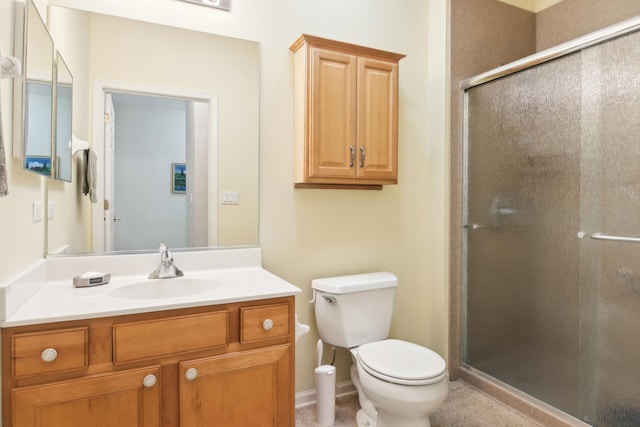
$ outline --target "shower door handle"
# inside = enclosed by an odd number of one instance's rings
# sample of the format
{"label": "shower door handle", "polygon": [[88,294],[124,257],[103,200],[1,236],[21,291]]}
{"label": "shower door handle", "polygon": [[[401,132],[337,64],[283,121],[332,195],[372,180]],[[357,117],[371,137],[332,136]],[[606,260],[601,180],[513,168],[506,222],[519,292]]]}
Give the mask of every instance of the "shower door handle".
{"label": "shower door handle", "polygon": [[640,237],[619,236],[603,234],[604,233],[595,233],[591,235],[591,239],[599,240],[612,241],[621,242],[636,243],[640,243]]}

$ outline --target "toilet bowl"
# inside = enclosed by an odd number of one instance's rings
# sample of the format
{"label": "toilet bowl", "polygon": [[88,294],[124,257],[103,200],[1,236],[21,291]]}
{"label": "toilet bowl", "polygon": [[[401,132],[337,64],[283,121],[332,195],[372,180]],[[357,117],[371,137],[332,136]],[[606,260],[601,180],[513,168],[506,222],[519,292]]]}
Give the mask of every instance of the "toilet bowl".
{"label": "toilet bowl", "polygon": [[[429,417],[444,401],[448,393],[448,380],[445,361],[436,353],[424,347],[406,341],[390,339],[366,344],[351,350],[354,362],[351,372],[354,383],[358,382],[362,413],[357,416],[358,427],[430,427]],[[370,404],[363,404],[363,398],[370,401]],[[371,407],[376,410],[372,414]]]}
{"label": "toilet bowl", "polygon": [[361,409],[357,413],[356,420],[358,427],[430,427],[429,417],[444,401],[448,392],[448,380],[445,361],[440,355],[425,347],[399,339],[387,339],[391,321],[395,288],[397,284],[396,276],[386,271],[313,280],[312,287],[316,293],[314,298],[316,321],[320,337],[325,343],[350,350],[352,356],[351,379],[358,392]]}

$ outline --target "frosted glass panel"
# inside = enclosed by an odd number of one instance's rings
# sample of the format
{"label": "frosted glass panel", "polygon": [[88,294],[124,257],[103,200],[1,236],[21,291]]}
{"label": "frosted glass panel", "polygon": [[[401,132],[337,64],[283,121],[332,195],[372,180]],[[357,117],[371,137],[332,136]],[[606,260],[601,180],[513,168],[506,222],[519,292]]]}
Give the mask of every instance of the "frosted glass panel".
{"label": "frosted glass panel", "polygon": [[465,362],[543,401],[552,402],[564,411],[575,412],[577,408],[578,364],[578,341],[579,253],[576,233],[579,229],[580,159],[580,84],[581,72],[579,55],[573,55],[470,90],[468,101],[469,142],[468,147],[468,215],[467,316],[467,339]]}
{"label": "frosted glass panel", "polygon": [[592,233],[640,237],[640,33],[634,33],[472,88],[466,92],[465,315],[464,362],[524,392],[597,427],[640,426],[640,244],[591,240]]}
{"label": "frosted glass panel", "polygon": [[[614,235],[640,237],[640,33],[635,33],[583,51],[582,57],[585,73],[584,96],[591,106],[585,113],[585,120],[589,125],[585,140],[597,145],[600,168],[592,168],[602,204],[597,210],[601,215],[598,232]],[[597,403],[597,426],[640,426],[640,244],[592,241],[600,255],[598,286],[594,295],[598,312],[596,349],[594,353],[597,376],[594,393]]]}

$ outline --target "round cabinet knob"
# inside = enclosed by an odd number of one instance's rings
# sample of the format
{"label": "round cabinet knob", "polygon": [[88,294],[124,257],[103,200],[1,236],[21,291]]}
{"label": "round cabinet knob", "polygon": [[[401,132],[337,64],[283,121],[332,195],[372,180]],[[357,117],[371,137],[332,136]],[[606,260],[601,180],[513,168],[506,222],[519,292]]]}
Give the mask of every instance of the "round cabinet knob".
{"label": "round cabinet knob", "polygon": [[189,368],[185,373],[185,378],[190,381],[191,381],[197,378],[198,374],[198,373],[197,369],[193,368]]}
{"label": "round cabinet knob", "polygon": [[156,384],[157,380],[156,376],[151,374],[148,375],[143,378],[143,385],[148,388],[152,387]]}
{"label": "round cabinet knob", "polygon": [[265,319],[262,325],[264,330],[268,330],[267,331],[272,329],[274,325],[274,323],[272,319]]}
{"label": "round cabinet knob", "polygon": [[46,348],[41,354],[41,358],[44,362],[49,363],[55,361],[57,357],[57,351],[53,348]]}

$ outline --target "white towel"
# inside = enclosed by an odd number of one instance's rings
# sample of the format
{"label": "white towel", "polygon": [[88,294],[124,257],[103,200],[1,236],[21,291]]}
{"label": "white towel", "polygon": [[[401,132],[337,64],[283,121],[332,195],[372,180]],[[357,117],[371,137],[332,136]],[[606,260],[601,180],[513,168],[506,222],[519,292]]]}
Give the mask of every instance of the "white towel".
{"label": "white towel", "polygon": [[16,77],[21,75],[21,65],[20,61],[16,58],[11,56],[3,55],[0,51],[0,69],[2,78],[11,78]]}

